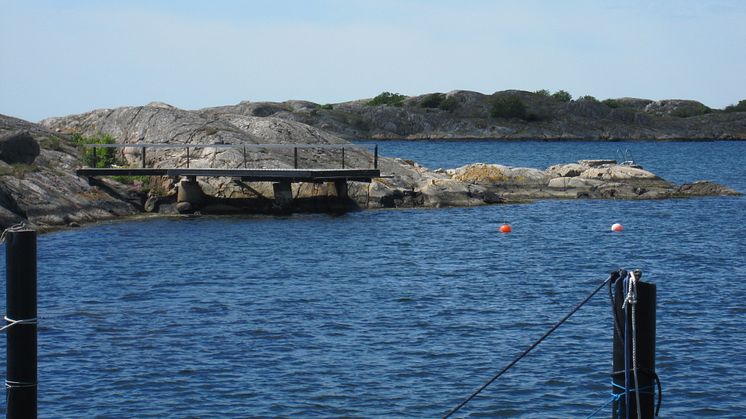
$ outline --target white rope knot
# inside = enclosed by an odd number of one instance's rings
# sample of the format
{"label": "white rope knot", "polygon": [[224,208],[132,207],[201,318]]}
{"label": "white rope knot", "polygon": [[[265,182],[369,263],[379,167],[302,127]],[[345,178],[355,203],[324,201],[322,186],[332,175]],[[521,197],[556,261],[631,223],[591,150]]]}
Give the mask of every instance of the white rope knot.
{"label": "white rope knot", "polygon": [[25,221],[21,221],[21,222],[5,229],[0,236],[0,243],[2,243],[6,242],[7,233],[12,232],[17,232],[26,230],[28,227]]}
{"label": "white rope knot", "polygon": [[628,288],[622,308],[623,310],[627,304],[636,305],[637,301],[636,285],[638,281],[636,277],[634,272],[630,272],[629,275]]}
{"label": "white rope knot", "polygon": [[9,323],[0,328],[0,332],[4,331],[14,326],[19,325],[37,325],[38,323],[37,318],[23,319],[15,320],[8,317],[4,315],[4,320]]}

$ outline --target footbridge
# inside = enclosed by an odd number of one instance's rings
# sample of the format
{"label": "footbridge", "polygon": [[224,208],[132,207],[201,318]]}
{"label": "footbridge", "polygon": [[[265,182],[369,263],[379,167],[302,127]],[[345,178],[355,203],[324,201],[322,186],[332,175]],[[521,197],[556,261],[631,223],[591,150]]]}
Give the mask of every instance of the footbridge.
{"label": "footbridge", "polygon": [[[195,189],[197,177],[227,177],[246,182],[272,182],[276,201],[286,203],[292,199],[291,183],[315,183],[334,182],[338,197],[347,198],[347,181],[370,182],[381,175],[378,165],[378,146],[374,145],[371,153],[371,146],[350,144],[141,144],[85,144],[85,148],[90,149],[91,163],[92,167],[79,168],[76,172],[79,176],[91,177],[108,176],[168,176],[179,182],[180,187]],[[212,150],[216,151],[230,149],[240,152],[243,158],[239,168],[194,167],[193,152],[198,151]],[[138,155],[140,162],[139,167],[97,167],[102,159],[101,149],[107,148],[124,149],[130,154]],[[163,149],[172,149],[180,151],[180,167],[148,167],[148,151],[163,151]],[[281,155],[287,160],[292,159],[293,167],[255,167],[260,163],[249,156],[252,152],[266,153],[275,158]],[[358,165],[367,158],[366,167],[350,166],[353,161]],[[350,160],[350,151],[357,151],[355,158]],[[362,155],[359,150],[370,152]],[[323,153],[323,159],[319,158],[318,153]],[[324,167],[313,167],[321,165],[322,160]]]}

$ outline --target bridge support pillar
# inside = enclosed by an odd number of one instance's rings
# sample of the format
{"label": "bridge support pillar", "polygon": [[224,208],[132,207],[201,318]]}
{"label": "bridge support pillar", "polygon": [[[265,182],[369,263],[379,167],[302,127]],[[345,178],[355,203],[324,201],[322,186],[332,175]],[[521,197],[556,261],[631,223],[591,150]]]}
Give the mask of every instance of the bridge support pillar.
{"label": "bridge support pillar", "polygon": [[340,199],[347,199],[348,197],[348,184],[346,180],[338,180],[334,182],[336,190],[337,196]]}
{"label": "bridge support pillar", "polygon": [[275,199],[274,205],[277,209],[284,210],[289,209],[291,205],[293,200],[291,182],[279,182],[273,183],[274,201]]}
{"label": "bridge support pillar", "polygon": [[178,183],[177,190],[177,210],[181,213],[190,213],[198,209],[203,199],[204,195],[198,182],[197,182],[195,177],[190,176],[185,179],[183,179]]}

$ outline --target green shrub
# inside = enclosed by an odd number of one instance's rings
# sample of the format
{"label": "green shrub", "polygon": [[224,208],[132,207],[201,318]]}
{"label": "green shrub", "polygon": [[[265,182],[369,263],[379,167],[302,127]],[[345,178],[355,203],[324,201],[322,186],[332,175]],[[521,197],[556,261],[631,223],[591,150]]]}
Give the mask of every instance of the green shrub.
{"label": "green shrub", "polygon": [[112,179],[118,182],[129,185],[133,185],[136,181],[140,181],[143,185],[143,189],[149,189],[151,176],[135,175],[130,176],[122,175],[111,176]]}
{"label": "green shrub", "polygon": [[526,119],[526,107],[519,97],[515,95],[509,95],[507,96],[500,96],[493,99],[490,114],[492,117],[499,118],[519,118]]}
{"label": "green shrub", "polygon": [[615,109],[621,107],[621,103],[614,99],[606,99],[601,102],[610,108]]}
{"label": "green shrub", "polygon": [[51,136],[46,138],[42,138],[39,142],[42,147],[48,149],[58,151],[62,151],[61,140],[58,136]]}
{"label": "green shrub", "polygon": [[686,108],[680,108],[675,110],[670,113],[671,116],[683,118],[702,115],[707,114],[712,112],[712,109],[703,104],[699,104],[696,108],[692,109]]}
{"label": "green shrub", "polygon": [[594,96],[588,95],[584,95],[586,96],[582,96],[578,99],[581,100],[594,102],[598,102],[598,101]]}
{"label": "green shrub", "polygon": [[551,97],[558,101],[566,103],[571,101],[572,100],[572,96],[567,91],[561,90],[557,91],[551,95]]}
{"label": "green shrub", "polygon": [[331,104],[325,104],[323,105],[317,105],[317,109],[332,110],[334,109],[334,106]]}
{"label": "green shrub", "polygon": [[33,164],[17,163],[12,164],[7,166],[0,167],[0,176],[4,176],[9,175],[23,179],[27,173],[33,172],[37,172],[41,170],[39,166]]}
{"label": "green shrub", "polygon": [[453,96],[449,96],[451,97],[447,97],[440,103],[439,107],[441,110],[448,111],[450,112],[454,110],[459,106],[459,102],[457,98]]}
{"label": "green shrub", "polygon": [[402,106],[402,101],[408,97],[397,93],[383,92],[371,100],[367,102],[368,106],[388,105],[397,106]]}
{"label": "green shrub", "polygon": [[[95,165],[96,168],[103,168],[110,167],[116,163],[115,152],[115,148],[104,148],[98,147],[95,151],[96,160]],[[115,142],[114,138],[107,134],[98,134],[92,137],[85,137],[77,133],[72,135],[72,141],[76,144],[80,145],[91,144],[114,144]],[[85,147],[82,156],[84,164],[90,167],[94,167],[94,151],[93,147]]]}
{"label": "green shrub", "polygon": [[425,108],[439,108],[446,97],[446,95],[442,93],[435,93],[426,95],[420,102],[420,107]]}
{"label": "green shrub", "polygon": [[543,89],[541,89],[534,92],[534,93],[540,96],[546,97],[550,97],[550,93],[549,90]]}
{"label": "green shrub", "polygon": [[746,100],[741,100],[735,105],[731,105],[727,106],[724,110],[726,112],[746,112]]}

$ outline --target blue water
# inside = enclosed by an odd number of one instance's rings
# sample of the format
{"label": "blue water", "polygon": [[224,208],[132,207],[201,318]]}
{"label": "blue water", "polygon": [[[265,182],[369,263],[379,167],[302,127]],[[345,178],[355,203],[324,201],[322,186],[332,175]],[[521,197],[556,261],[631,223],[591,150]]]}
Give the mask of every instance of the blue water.
{"label": "blue water", "polygon": [[[317,215],[167,219],[109,223],[39,236],[39,400],[41,417],[432,417],[442,415],[503,367],[581,300],[615,268],[642,268],[645,279],[658,284],[657,371],[665,388],[661,417],[742,417],[746,407],[746,257],[746,198],[729,197],[660,201],[543,201],[532,204],[429,210],[375,210],[339,216]],[[601,293],[533,352],[459,412],[466,417],[584,417],[609,400],[612,325],[607,298]],[[629,147],[639,162],[670,180],[714,179],[746,192],[746,143],[581,143],[398,142],[381,144],[381,153],[416,159],[431,167],[454,167],[474,160],[540,167],[585,158],[614,157],[616,148]],[[504,219],[512,222],[514,233],[502,236],[495,230]],[[626,229],[621,235],[608,232],[611,223],[622,222]]]}

